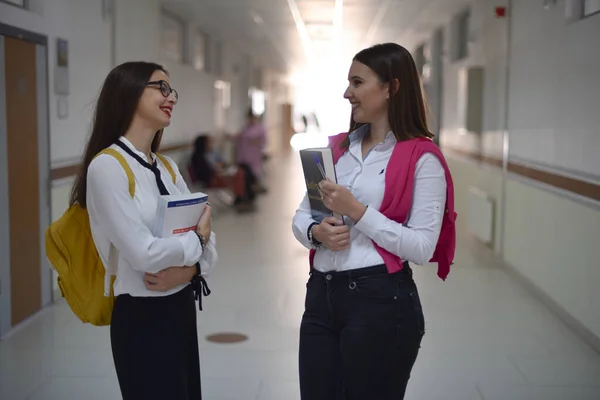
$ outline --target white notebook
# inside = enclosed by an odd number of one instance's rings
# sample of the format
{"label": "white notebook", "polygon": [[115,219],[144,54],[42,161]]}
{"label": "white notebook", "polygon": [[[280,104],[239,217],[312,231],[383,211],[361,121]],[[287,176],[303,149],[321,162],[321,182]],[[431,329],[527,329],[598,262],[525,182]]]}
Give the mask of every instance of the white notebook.
{"label": "white notebook", "polygon": [[208,196],[200,192],[187,194],[160,196],[157,207],[157,215],[154,226],[153,233],[156,237],[168,237],[185,233],[196,229],[199,220],[205,208],[208,201]]}

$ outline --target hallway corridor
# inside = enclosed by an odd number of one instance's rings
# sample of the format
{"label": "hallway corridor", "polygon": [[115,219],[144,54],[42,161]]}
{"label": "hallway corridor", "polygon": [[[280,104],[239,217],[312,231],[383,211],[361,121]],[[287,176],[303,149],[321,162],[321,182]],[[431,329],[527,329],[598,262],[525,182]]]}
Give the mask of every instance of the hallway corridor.
{"label": "hallway corridor", "polygon": [[[491,253],[460,233],[458,254],[448,280],[441,282],[432,266],[414,267],[426,318],[426,333],[407,393],[408,400],[600,400],[600,356],[580,340],[559,320],[512,279],[494,260]],[[209,282],[212,294],[203,301],[204,308],[198,317],[204,400],[299,400],[297,377],[298,328],[302,312],[308,268],[307,251],[295,241],[291,231],[291,219],[304,191],[302,175],[297,154],[293,153],[290,160],[272,161],[268,169],[269,192],[260,201],[257,214],[239,216],[221,207],[217,207],[213,227],[218,236],[219,264]],[[20,327],[0,343],[0,400],[83,400],[120,398],[111,354],[108,329],[80,324],[62,300]],[[249,340],[231,344],[210,343],[205,336],[222,332],[242,333]],[[150,377],[147,384],[160,377]]]}

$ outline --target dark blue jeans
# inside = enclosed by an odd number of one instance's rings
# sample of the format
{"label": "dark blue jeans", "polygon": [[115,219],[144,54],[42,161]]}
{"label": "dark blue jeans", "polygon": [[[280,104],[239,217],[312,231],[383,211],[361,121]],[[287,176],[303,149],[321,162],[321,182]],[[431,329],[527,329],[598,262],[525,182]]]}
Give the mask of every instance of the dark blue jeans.
{"label": "dark blue jeans", "polygon": [[412,368],[416,359],[424,332],[424,319],[418,292],[409,266],[406,262],[402,271],[390,275],[384,265],[348,271],[325,273],[312,270],[307,285],[305,308],[300,330],[299,364],[301,400],[403,400]]}

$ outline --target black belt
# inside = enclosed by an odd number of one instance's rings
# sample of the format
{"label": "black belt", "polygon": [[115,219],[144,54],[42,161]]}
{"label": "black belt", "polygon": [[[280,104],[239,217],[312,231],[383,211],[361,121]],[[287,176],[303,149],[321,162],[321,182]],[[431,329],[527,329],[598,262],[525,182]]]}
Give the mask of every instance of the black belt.
{"label": "black belt", "polygon": [[402,270],[392,273],[389,272],[385,264],[381,264],[373,266],[354,269],[339,271],[331,271],[323,272],[316,270],[313,268],[310,273],[319,276],[329,276],[328,280],[333,280],[364,277],[364,276],[387,275],[395,275],[393,276],[412,278],[412,270],[409,265],[408,261],[404,261]]}

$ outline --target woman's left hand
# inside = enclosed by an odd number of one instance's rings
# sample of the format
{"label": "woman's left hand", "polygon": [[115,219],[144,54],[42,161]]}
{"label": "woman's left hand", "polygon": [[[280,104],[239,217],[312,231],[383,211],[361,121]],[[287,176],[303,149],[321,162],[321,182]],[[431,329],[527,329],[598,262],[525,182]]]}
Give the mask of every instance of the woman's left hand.
{"label": "woman's left hand", "polygon": [[196,266],[189,267],[185,266],[183,267],[171,267],[154,274],[152,273],[145,273],[144,280],[145,285],[148,290],[164,292],[183,284],[189,283],[192,279],[196,272]]}
{"label": "woman's left hand", "polygon": [[354,222],[358,222],[366,210],[366,206],[360,203],[348,189],[342,185],[336,184],[328,180],[324,180],[319,183],[319,187],[325,206],[331,211],[350,217]]}

